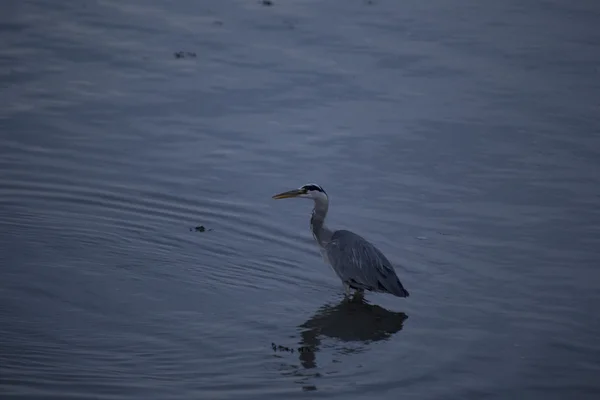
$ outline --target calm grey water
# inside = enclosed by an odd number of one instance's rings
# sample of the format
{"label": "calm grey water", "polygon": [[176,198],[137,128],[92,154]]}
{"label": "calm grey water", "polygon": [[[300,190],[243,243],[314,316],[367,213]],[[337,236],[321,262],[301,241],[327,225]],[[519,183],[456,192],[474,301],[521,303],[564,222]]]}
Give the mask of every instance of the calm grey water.
{"label": "calm grey water", "polygon": [[[0,397],[10,399],[267,399],[300,398],[355,399],[597,399],[600,392],[600,209],[600,7],[596,1],[523,1],[485,2],[464,0],[276,1],[269,8],[256,1],[103,1],[85,2],[24,0],[3,2],[0,27]],[[311,182],[321,184],[331,196],[329,226],[354,230],[376,244],[389,257],[412,297],[405,299],[370,294],[367,306],[342,303],[342,286],[321,258],[308,229],[309,201],[271,201],[272,194]],[[194,52],[197,56],[173,57],[176,51]],[[199,224],[212,231],[191,232]]]}

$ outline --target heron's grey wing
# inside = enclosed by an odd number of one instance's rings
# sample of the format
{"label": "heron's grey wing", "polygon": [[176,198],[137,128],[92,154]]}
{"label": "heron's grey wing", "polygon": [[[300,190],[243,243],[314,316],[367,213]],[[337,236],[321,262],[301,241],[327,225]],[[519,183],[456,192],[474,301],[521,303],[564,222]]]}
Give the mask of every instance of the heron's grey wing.
{"label": "heron's grey wing", "polygon": [[325,248],[329,262],[343,282],[357,289],[390,293],[400,297],[409,297],[408,292],[399,280],[391,263],[376,247],[360,236],[346,230],[337,230],[332,236]]}

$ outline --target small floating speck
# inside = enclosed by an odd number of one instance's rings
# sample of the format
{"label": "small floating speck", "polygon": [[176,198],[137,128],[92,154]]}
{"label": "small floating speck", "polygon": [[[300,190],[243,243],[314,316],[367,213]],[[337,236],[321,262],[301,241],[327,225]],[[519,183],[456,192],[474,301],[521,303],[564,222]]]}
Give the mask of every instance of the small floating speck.
{"label": "small floating speck", "polygon": [[271,345],[273,351],[278,352],[288,352],[293,354],[296,350],[293,348],[281,345],[276,345],[276,344],[272,342]]}
{"label": "small floating speck", "polygon": [[195,58],[197,56],[195,52],[185,51],[179,51],[174,53],[175,58],[179,58],[177,59],[189,57]]}
{"label": "small floating speck", "polygon": [[190,231],[203,232],[208,231],[212,231],[212,229],[208,229],[203,226],[204,225],[200,225],[193,228],[190,228]]}

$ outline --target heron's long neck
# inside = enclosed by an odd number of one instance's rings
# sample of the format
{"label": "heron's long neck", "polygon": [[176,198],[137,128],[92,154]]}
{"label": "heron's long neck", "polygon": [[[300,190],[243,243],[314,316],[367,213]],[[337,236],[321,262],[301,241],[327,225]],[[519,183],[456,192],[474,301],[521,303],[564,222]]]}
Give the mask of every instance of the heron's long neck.
{"label": "heron's long neck", "polygon": [[328,210],[328,200],[324,199],[315,199],[315,203],[311,218],[310,223],[311,230],[315,239],[321,247],[328,243],[331,239],[332,233],[324,224],[325,220]]}

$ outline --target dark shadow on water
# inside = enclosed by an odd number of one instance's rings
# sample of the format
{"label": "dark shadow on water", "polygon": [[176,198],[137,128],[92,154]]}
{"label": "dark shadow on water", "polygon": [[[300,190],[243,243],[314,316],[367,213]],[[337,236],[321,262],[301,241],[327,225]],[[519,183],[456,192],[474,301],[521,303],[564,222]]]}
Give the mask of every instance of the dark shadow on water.
{"label": "dark shadow on water", "polygon": [[[299,358],[303,367],[307,369],[317,367],[316,356],[320,349],[322,337],[335,339],[341,342],[341,346],[336,346],[344,353],[349,353],[357,350],[372,342],[386,340],[402,329],[404,322],[408,317],[405,313],[389,311],[377,305],[368,304],[364,299],[344,300],[335,305],[326,305],[322,307],[309,319],[301,325],[301,347],[306,350],[299,352]],[[348,346],[353,342],[359,346]]]}

